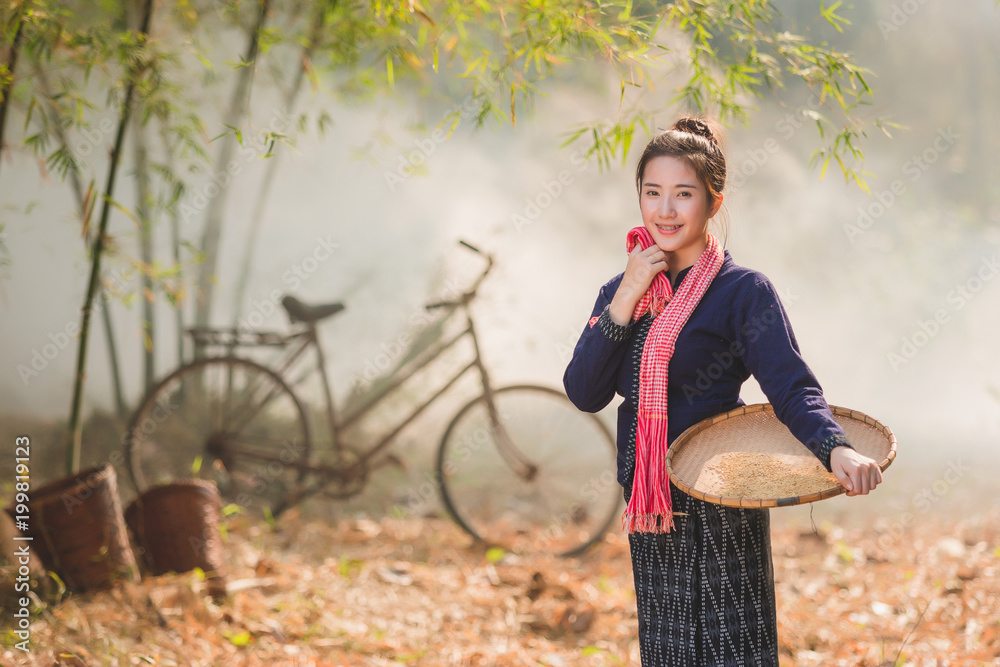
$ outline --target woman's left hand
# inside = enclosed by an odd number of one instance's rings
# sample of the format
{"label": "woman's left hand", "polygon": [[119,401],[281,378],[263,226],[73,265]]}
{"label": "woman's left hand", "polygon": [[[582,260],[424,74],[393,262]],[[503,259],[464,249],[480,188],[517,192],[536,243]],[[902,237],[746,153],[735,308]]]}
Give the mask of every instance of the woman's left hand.
{"label": "woman's left hand", "polygon": [[845,487],[848,496],[865,495],[875,488],[882,480],[882,474],[877,462],[849,447],[839,446],[832,450],[830,458],[831,469],[841,485]]}

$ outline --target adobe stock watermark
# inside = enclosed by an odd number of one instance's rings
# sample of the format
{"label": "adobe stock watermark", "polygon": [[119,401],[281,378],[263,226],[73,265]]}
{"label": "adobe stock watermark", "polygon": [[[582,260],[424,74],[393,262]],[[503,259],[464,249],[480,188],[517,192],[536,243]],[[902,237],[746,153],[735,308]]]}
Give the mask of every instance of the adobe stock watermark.
{"label": "adobe stock watermark", "polygon": [[[79,321],[74,319],[67,322],[62,329],[48,332],[46,343],[31,350],[30,357],[27,363],[20,363],[16,366],[16,370],[24,386],[28,386],[33,379],[40,376],[57,357],[73,342],[77,339],[79,332]],[[100,301],[93,306],[100,309]]]}
{"label": "adobe stock watermark", "polygon": [[304,456],[306,452],[305,443],[300,440],[286,440],[282,440],[281,447],[276,458],[269,458],[263,468],[245,476],[248,479],[241,479],[234,474],[233,478],[239,492],[233,502],[242,507],[247,507],[251,505],[255,497],[262,498],[270,487],[277,486],[277,493],[283,493],[287,490],[281,480],[289,466],[296,467],[301,463],[306,463]]}
{"label": "adobe stock watermark", "polygon": [[558,540],[566,536],[567,530],[579,525],[583,521],[589,518],[589,508],[607,498],[617,486],[617,478],[615,472],[607,468],[595,476],[591,477],[579,487],[573,503],[565,510],[551,517],[545,529],[538,539],[541,546],[549,548]]}
{"label": "adobe stock watermark", "polygon": [[[888,188],[874,194],[873,199],[869,204],[858,208],[858,215],[855,223],[845,223],[843,228],[849,241],[854,244],[859,237],[869,230],[908,189],[907,181],[902,178],[896,178],[890,183]],[[956,144],[960,136],[950,127],[938,129],[937,134],[931,145],[919,154],[913,155],[903,163],[901,170],[911,185],[915,183],[949,150]]]}
{"label": "adobe stock watermark", "polygon": [[878,20],[877,25],[883,38],[887,40],[890,34],[899,30],[912,18],[928,0],[902,0],[902,2],[894,3],[889,13],[888,18]]}
{"label": "adobe stock watermark", "polygon": [[[123,451],[132,449],[136,438],[140,434],[147,437],[153,435],[159,427],[173,415],[181,405],[170,400],[177,397],[176,393],[168,397],[159,398],[154,406],[148,413],[141,422],[132,425],[122,436],[120,442]],[[109,458],[109,462],[117,468],[125,463],[125,458],[121,451],[116,450]]]}
{"label": "adobe stock watermark", "polygon": [[[712,352],[713,362],[697,370],[694,383],[686,383],[681,387],[689,406],[702,396],[739,361],[743,363],[746,354],[755,343],[776,325],[783,325],[784,321],[775,307],[770,307],[763,312],[752,316],[739,328],[742,338],[731,342],[727,348],[721,352]],[[790,303],[797,298],[788,291],[789,298],[786,302]]]}
{"label": "adobe stock watermark", "polygon": [[[78,338],[81,319],[77,316],[67,321],[62,328],[47,333],[45,342],[31,350],[27,362],[19,363],[15,368],[24,386],[29,386],[32,380],[40,376],[58,356]],[[102,289],[113,295],[125,294],[127,283],[132,280],[136,273],[130,266],[122,270],[117,268],[104,274],[102,278]],[[106,301],[98,298],[92,305],[91,323],[95,322]]]}
{"label": "adobe stock watermark", "polygon": [[950,459],[947,463],[947,467],[944,473],[932,482],[926,485],[913,495],[910,501],[911,508],[905,511],[887,528],[882,532],[877,541],[878,546],[884,549],[890,548],[895,540],[906,539],[906,529],[912,526],[919,516],[928,513],[962,481],[971,469],[962,463],[961,459]]}
{"label": "adobe stock watermark", "polygon": [[[446,478],[450,477],[458,472],[458,464],[467,461],[486,446],[495,448],[493,428],[482,426],[463,437],[456,447],[451,457],[443,463],[439,474],[424,473],[423,479],[420,483],[410,486],[406,493],[405,501],[394,506],[390,511],[392,515],[402,517],[426,514],[439,494]],[[502,426],[509,423],[510,414],[500,413],[498,422]]]}
{"label": "adobe stock watermark", "polygon": [[390,192],[395,192],[396,186],[417,173],[415,171],[425,165],[440,145],[447,141],[451,133],[438,125],[427,138],[413,138],[415,149],[399,155],[397,167],[395,171],[384,170],[384,178]]}
{"label": "adobe stock watermark", "polygon": [[[480,106],[477,96],[470,93],[446,112],[442,120],[427,137],[413,139],[414,148],[404,153],[399,153],[397,165],[394,171],[385,170],[383,174],[386,184],[392,193],[398,185],[414,175],[427,164],[440,145],[446,143],[462,123],[469,117],[478,113]],[[450,129],[445,129],[444,125],[450,118],[458,116]],[[483,88],[492,87],[481,80],[479,85]]]}
{"label": "adobe stock watermark", "polygon": [[[713,361],[705,367],[697,370],[695,382],[683,385],[684,394],[690,405],[697,398],[703,396],[713,385],[720,378],[740,360],[747,351],[747,345],[753,344],[776,323],[784,321],[774,309],[769,309],[762,314],[753,316],[743,325],[741,332],[746,340],[746,345],[740,341],[733,341],[724,351],[712,353]],[[555,343],[555,351],[562,364],[568,364],[574,355],[576,347],[582,336],[580,331],[571,326],[566,329],[566,336],[564,340]],[[777,291],[780,302],[784,305],[798,301],[799,297],[788,287]],[[582,333],[585,334],[591,328],[587,326]]]}
{"label": "adobe stock watermark", "polygon": [[276,108],[268,122],[267,128],[270,132],[263,130],[245,133],[241,136],[242,140],[237,150],[239,159],[232,159],[219,170],[209,175],[208,181],[192,191],[179,205],[178,211],[183,223],[187,224],[205,210],[211,201],[233,182],[251,162],[263,155],[267,155],[272,143],[271,134],[280,134],[289,128],[293,120],[293,115]]}
{"label": "adobe stock watermark", "polygon": [[747,150],[743,159],[734,162],[729,175],[729,186],[730,194],[744,185],[779,149],[779,143],[772,137],[767,137],[760,147]]}
{"label": "adobe stock watermark", "polygon": [[898,347],[888,352],[886,356],[887,361],[894,372],[898,372],[899,368],[907,364],[940,333],[944,326],[951,321],[954,313],[960,311],[983,290],[987,283],[993,280],[1000,271],[1000,260],[997,255],[983,258],[971,276],[956,284],[946,295],[945,302],[947,307],[939,307],[926,319],[918,319],[917,324],[911,333],[903,336]]}
{"label": "adobe stock watermark", "polygon": [[79,164],[85,158],[102,149],[106,139],[118,130],[116,121],[109,117],[103,117],[92,126],[79,127],[80,137],[71,147],[67,147],[71,154],[71,158],[74,164]]}
{"label": "adobe stock watermark", "polygon": [[525,205],[520,212],[516,212],[511,215],[511,222],[515,231],[522,234],[525,228],[534,224],[549,207],[575,182],[576,176],[587,169],[589,162],[586,158],[586,153],[581,150],[575,150],[570,156],[570,161],[575,170],[564,169],[559,171],[554,178],[543,180],[541,189],[536,194],[525,199]]}
{"label": "adobe stock watermark", "polygon": [[[230,479],[234,485],[232,489],[219,489],[227,497],[231,497],[236,504],[246,507],[250,505],[254,498],[263,496],[274,483],[282,484],[281,478],[287,471],[289,466],[297,466],[304,461],[306,450],[305,443],[300,440],[281,439],[281,447],[262,463],[252,458],[253,463],[261,465],[250,474],[245,474],[239,469],[235,470]],[[160,397],[141,422],[135,423],[120,437],[121,448],[112,452],[107,461],[116,468],[124,466],[129,462],[123,452],[133,450],[137,440],[151,440],[153,435],[184,406],[176,400],[178,396],[177,391],[168,397]],[[85,488],[79,495],[64,494],[62,500],[69,511],[90,493]],[[210,465],[211,456],[206,450],[202,470],[212,469]],[[237,454],[236,458],[238,469],[249,460]],[[141,458],[145,452],[137,451],[132,454]],[[277,492],[286,491],[282,486]],[[206,438],[209,433],[202,433]],[[143,467],[146,472],[153,472]]]}
{"label": "adobe stock watermark", "polygon": [[319,267],[333,256],[335,250],[340,249],[340,244],[332,240],[332,234],[328,234],[324,237],[316,236],[316,243],[311,252],[298,261],[294,262],[282,275],[281,280],[286,289],[272,289],[257,299],[251,299],[251,311],[237,321],[237,332],[248,333],[259,327],[280,308],[281,301],[285,294],[298,289],[305,282],[318,271]]}
{"label": "adobe stock watermark", "polygon": [[103,484],[102,474],[103,470],[98,469],[93,471],[85,478],[79,475],[74,479],[77,485],[84,485],[74,493],[62,492],[60,498],[68,514],[72,514],[77,506],[82,505],[84,500],[88,499],[98,487]]}
{"label": "adobe stock watermark", "polygon": [[[780,149],[780,142],[770,135],[757,147],[746,150],[742,157],[731,157],[728,161],[727,189],[730,195],[748,182]],[[775,121],[774,129],[783,140],[788,141],[795,135],[798,130],[812,120],[818,118],[817,110],[821,105],[820,95],[812,92],[805,102]]]}
{"label": "adobe stock watermark", "polygon": [[[437,320],[439,314],[422,306],[413,311],[407,319],[407,327],[392,340],[382,342],[379,347],[379,352],[365,360],[362,370],[349,378],[348,385],[357,390],[366,390],[392,366],[394,362],[403,356],[423,329]],[[435,302],[447,302],[458,298],[462,294],[459,283],[453,279],[448,279],[438,293],[431,300]]]}

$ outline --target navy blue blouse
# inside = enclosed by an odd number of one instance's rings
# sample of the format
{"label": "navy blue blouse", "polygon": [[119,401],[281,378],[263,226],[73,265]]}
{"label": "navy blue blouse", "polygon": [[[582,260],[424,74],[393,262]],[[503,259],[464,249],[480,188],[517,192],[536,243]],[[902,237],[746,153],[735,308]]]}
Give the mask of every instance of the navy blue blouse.
{"label": "navy blue blouse", "polygon": [[[736,265],[727,250],[720,270],[679,334],[669,368],[668,405],[668,439],[671,444],[683,431],[703,419],[745,404],[739,397],[740,387],[753,374],[781,421],[830,470],[830,453],[837,445],[849,445],[841,427],[834,420],[819,383],[801,355],[786,314],[771,282],[761,273]],[[627,330],[612,323],[606,311],[624,275],[619,273],[601,288],[591,316],[600,320],[585,327],[564,375],[564,386],[570,400],[582,411],[598,412],[608,405],[616,393],[625,398],[618,411],[617,445],[618,481],[623,487],[632,480],[624,480],[624,463],[635,444],[629,442],[628,428],[638,408],[629,397],[636,351],[630,343],[633,326]],[[678,283],[687,275],[685,269],[677,275]]]}

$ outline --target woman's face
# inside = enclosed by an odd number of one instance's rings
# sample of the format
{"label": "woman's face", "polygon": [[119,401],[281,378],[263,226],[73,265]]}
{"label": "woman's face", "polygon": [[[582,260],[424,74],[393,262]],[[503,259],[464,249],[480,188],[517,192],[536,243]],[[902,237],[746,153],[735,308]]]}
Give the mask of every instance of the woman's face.
{"label": "woman's face", "polygon": [[710,205],[706,188],[688,162],[680,158],[669,156],[660,156],[652,159],[645,166],[640,189],[640,207],[644,225],[658,247],[665,252],[675,255],[681,265],[673,265],[669,268],[674,271],[694,263],[707,245],[707,222],[718,210],[721,205],[721,197]]}

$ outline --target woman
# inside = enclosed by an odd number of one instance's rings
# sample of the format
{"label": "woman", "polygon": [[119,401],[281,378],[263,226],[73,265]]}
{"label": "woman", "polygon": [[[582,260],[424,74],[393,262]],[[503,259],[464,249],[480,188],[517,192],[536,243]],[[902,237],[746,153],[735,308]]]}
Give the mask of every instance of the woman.
{"label": "woman", "polygon": [[591,318],[578,343],[563,380],[568,395],[579,409],[595,413],[605,407],[617,392],[625,398],[618,411],[618,479],[628,505],[623,521],[629,537],[638,610],[641,659],[644,667],[714,665],[779,665],[768,511],[729,508],[700,501],[668,485],[662,461],[668,445],[687,428],[705,418],[740,406],[739,387],[753,373],[780,419],[837,478],[851,496],[866,494],[881,482],[881,471],[873,460],[854,451],[831,413],[817,380],[803,360],[774,287],[763,274],[737,265],[707,229],[722,204],[726,172],[725,159],[716,132],[702,119],[684,118],[650,141],[637,164],[636,181],[643,224],[627,233],[625,270],[601,288]]}

